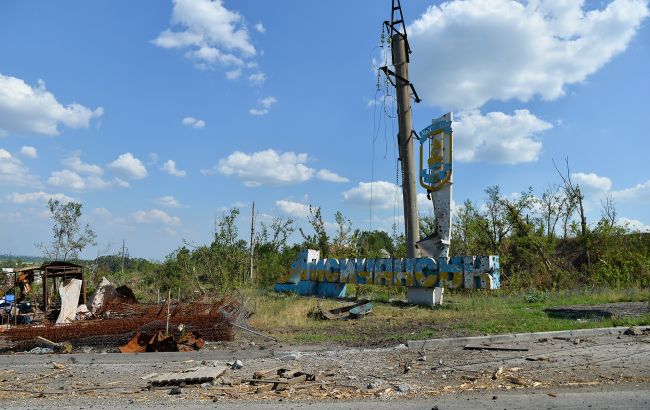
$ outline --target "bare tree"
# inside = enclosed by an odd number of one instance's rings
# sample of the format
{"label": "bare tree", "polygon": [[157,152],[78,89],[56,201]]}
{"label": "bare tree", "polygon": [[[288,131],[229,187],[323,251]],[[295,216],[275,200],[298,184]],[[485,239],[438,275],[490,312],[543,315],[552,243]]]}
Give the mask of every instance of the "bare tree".
{"label": "bare tree", "polygon": [[612,196],[609,193],[604,200],[601,200],[601,216],[602,220],[606,221],[611,227],[615,226],[617,219],[617,211],[615,207],[615,202]]}
{"label": "bare tree", "polygon": [[35,245],[40,248],[47,259],[52,260],[66,261],[70,258],[77,258],[83,249],[89,245],[95,246],[96,235],[89,225],[82,226],[80,223],[82,204],[74,202],[63,203],[59,200],[49,199],[48,206],[54,223],[53,228],[53,241],[48,245],[41,243]]}
{"label": "bare tree", "polygon": [[556,234],[557,225],[563,214],[564,209],[567,205],[567,198],[560,191],[560,185],[549,185],[540,198],[537,200],[541,209],[541,214],[545,224],[547,237],[550,238]]}
{"label": "bare tree", "polygon": [[[571,178],[569,162],[568,157],[565,159],[566,169],[566,174],[562,173],[555,162],[553,161],[554,166],[556,170],[563,182],[564,192],[570,203],[576,204],[579,212],[581,231],[581,238],[586,239],[588,233],[588,229],[586,217],[583,204],[584,197],[578,184],[574,183]],[[584,250],[588,265],[591,269],[591,260],[589,251],[586,241],[584,243]]]}

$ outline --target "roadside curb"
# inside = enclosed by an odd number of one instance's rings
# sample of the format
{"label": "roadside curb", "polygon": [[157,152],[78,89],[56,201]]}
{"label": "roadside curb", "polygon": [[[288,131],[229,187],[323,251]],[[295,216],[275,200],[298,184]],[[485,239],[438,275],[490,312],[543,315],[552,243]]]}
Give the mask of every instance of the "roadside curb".
{"label": "roadside curb", "polygon": [[[410,349],[420,349],[432,347],[447,346],[457,346],[461,344],[475,342],[487,342],[491,343],[508,342],[528,342],[544,338],[561,337],[569,337],[611,335],[621,334],[630,327],[629,326],[619,327],[567,330],[561,331],[534,332],[532,333],[518,333],[494,335],[435,339],[407,341],[407,347]],[[646,331],[650,330],[650,326],[638,326],[642,331]]]}

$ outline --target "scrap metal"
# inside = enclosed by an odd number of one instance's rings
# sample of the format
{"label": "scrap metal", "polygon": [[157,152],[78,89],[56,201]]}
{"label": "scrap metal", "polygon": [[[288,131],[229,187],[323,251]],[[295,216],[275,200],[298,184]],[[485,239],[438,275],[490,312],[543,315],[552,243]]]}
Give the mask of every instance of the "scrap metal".
{"label": "scrap metal", "polygon": [[135,305],[118,297],[103,306],[101,312],[103,319],[77,321],[67,324],[45,324],[17,326],[0,333],[0,338],[14,343],[14,348],[19,347],[28,349],[39,344],[35,337],[39,336],[54,342],[78,342],[87,345],[110,344],[124,344],[138,331],[149,334],[155,334],[164,330],[168,324],[172,334],[177,338],[183,333],[178,329],[200,335],[205,341],[229,341],[234,339],[234,331],[232,323],[241,315],[243,308],[237,300],[228,295],[216,302],[209,302],[207,298],[193,302],[172,304],[167,314],[167,304],[157,305]]}

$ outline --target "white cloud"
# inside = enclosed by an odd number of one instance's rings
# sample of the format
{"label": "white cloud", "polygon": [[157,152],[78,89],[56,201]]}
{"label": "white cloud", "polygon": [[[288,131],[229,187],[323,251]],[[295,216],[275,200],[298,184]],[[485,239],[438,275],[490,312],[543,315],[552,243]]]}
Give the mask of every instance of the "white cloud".
{"label": "white cloud", "polygon": [[185,205],[183,205],[173,196],[165,196],[154,199],[154,202],[160,205],[171,208],[181,208]]}
{"label": "white cloud", "polygon": [[611,189],[612,185],[612,181],[607,177],[603,177],[598,175],[594,173],[585,173],[580,172],[576,173],[571,173],[571,180],[579,186],[583,191],[593,193],[598,193],[607,192]]}
{"label": "white cloud", "polygon": [[536,161],[539,157],[543,144],[534,136],[553,127],[551,124],[540,119],[526,110],[515,110],[514,115],[511,116],[501,112],[492,112],[482,115],[477,109],[459,114],[454,124],[454,158],[461,162],[472,162],[481,161],[494,163],[513,164]]}
{"label": "white cloud", "polygon": [[51,199],[58,200],[62,202],[70,202],[74,199],[61,193],[54,193],[52,194],[41,191],[37,192],[25,193],[20,193],[14,192],[6,195],[6,199],[10,202],[17,204],[36,203],[47,203]]}
{"label": "white cloud", "polygon": [[647,180],[645,183],[638,184],[633,187],[620,190],[616,190],[611,193],[613,197],[616,201],[627,202],[650,203],[650,180]]}
{"label": "white cloud", "polygon": [[349,182],[349,179],[345,177],[339,175],[333,172],[326,169],[322,169],[317,172],[316,177],[319,179],[326,181],[338,183],[344,183]]}
{"label": "white cloud", "polygon": [[239,78],[242,74],[242,70],[240,69],[234,69],[236,70],[231,70],[226,72],[226,78],[229,80],[234,80]]}
{"label": "white cloud", "polygon": [[[249,154],[237,151],[224,158],[219,160],[216,170],[225,175],[233,175],[243,181],[244,185],[251,187],[263,185],[281,185],[298,183],[310,180],[314,176],[315,170],[305,165],[308,160],[308,155],[304,153],[297,154],[293,152],[280,153],[272,149]],[[204,169],[203,174],[210,173]]]}
{"label": "white cloud", "polygon": [[38,179],[34,176],[30,174],[28,168],[24,166],[20,160],[4,149],[0,148],[0,185],[10,185],[23,186],[30,185],[35,186],[39,185]]}
{"label": "white cloud", "polygon": [[30,158],[37,158],[38,154],[37,155],[37,150],[35,147],[29,146],[22,146],[20,152],[23,156]]}
{"label": "white cloud", "polygon": [[58,125],[62,124],[71,128],[88,128],[91,119],[100,117],[103,113],[102,107],[92,110],[77,103],[72,103],[64,106],[59,103],[53,94],[46,90],[45,83],[40,79],[35,87],[30,86],[21,79],[0,74],[0,135],[6,135],[10,133],[23,134],[41,134],[51,136],[59,135]]}
{"label": "white cloud", "polygon": [[[376,181],[372,183],[368,182],[359,182],[357,186],[343,192],[343,198],[344,202],[361,207],[369,207],[372,202],[373,209],[383,210],[399,208],[403,208],[402,191],[401,187],[393,183],[385,181]],[[417,193],[417,204],[419,212],[430,212],[432,209],[432,202],[427,197],[425,193]]]}
{"label": "white cloud", "polygon": [[266,31],[265,27],[264,26],[261,22],[258,22],[258,23],[254,25],[254,29],[257,31],[261,33],[265,33]]}
{"label": "white cloud", "polygon": [[180,177],[185,177],[187,173],[183,170],[179,170],[176,168],[176,164],[174,160],[170,160],[166,161],[162,168],[164,170],[169,174],[173,176]]}
{"label": "white cloud", "polygon": [[156,209],[152,209],[148,211],[141,210],[136,212],[132,216],[136,223],[143,224],[147,224],[162,223],[166,225],[179,225],[181,221],[179,217],[171,216],[162,210]]}
{"label": "white cloud", "polygon": [[197,119],[193,117],[184,117],[182,120],[182,124],[192,128],[200,129],[205,127],[206,124],[204,120]]}
{"label": "white cloud", "polygon": [[262,108],[261,109],[255,108],[251,108],[249,111],[250,114],[256,116],[260,116],[268,114],[271,107],[271,106],[277,102],[276,98],[272,96],[262,99],[258,100],[258,101]]}
{"label": "white cloud", "polygon": [[60,162],[67,168],[77,173],[84,174],[99,176],[103,174],[103,170],[100,166],[93,164],[84,163],[80,158],[80,151],[75,151],[67,158]]}
{"label": "white cloud", "polygon": [[310,209],[309,205],[301,203],[288,200],[279,200],[275,202],[275,203],[279,210],[288,216],[302,218],[307,218],[310,214]]}
{"label": "white cloud", "polygon": [[126,177],[134,179],[140,179],[145,178],[148,174],[145,166],[141,161],[130,153],[123,153],[116,159],[107,166],[115,172]]}
{"label": "white cloud", "polygon": [[624,51],[648,12],[647,0],[616,0],[609,2],[604,9],[586,8],[584,0],[532,0],[525,2],[510,0],[455,0],[429,7],[425,13],[408,28],[411,48],[417,51],[417,58],[412,58],[410,68],[411,76],[420,96],[428,103],[449,109],[467,109],[478,108],[490,100],[528,100],[539,95],[546,100],[553,100],[565,94],[567,85],[582,82],[618,54]]}
{"label": "white cloud", "polygon": [[638,220],[624,217],[619,217],[621,218],[617,218],[617,225],[621,226],[626,227],[634,231],[650,232],[650,225],[645,224]]}
{"label": "white cloud", "polygon": [[372,201],[373,208],[380,209],[391,209],[395,206],[395,201],[399,201],[400,207],[402,202],[401,188],[391,182],[383,181],[376,181],[372,183],[368,182],[359,182],[357,186],[343,192],[343,196],[344,202],[363,207],[369,207]]}
{"label": "white cloud", "polygon": [[84,177],[73,171],[67,169],[59,171],[54,171],[48,179],[48,184],[58,187],[77,191],[110,189],[113,185],[111,182],[106,181],[100,177],[95,175],[91,175],[87,177]]}
{"label": "white cloud", "polygon": [[93,214],[98,217],[103,221],[109,224],[126,224],[126,219],[122,217],[117,217],[112,214],[108,209],[102,207],[100,208],[96,208],[93,210]]}
{"label": "white cloud", "polygon": [[174,0],[171,22],[172,27],[176,26],[181,30],[175,31],[166,28],[153,42],[157,46],[164,48],[186,49],[185,57],[191,60],[200,68],[212,68],[216,62],[224,66],[243,66],[245,61],[255,56],[257,52],[250,39],[248,29],[243,18],[239,13],[226,9],[221,0],[212,1],[208,0]]}
{"label": "white cloud", "polygon": [[264,84],[266,80],[266,76],[265,74],[261,72],[256,72],[258,73],[251,74],[249,77],[249,82],[253,85],[260,86]]}

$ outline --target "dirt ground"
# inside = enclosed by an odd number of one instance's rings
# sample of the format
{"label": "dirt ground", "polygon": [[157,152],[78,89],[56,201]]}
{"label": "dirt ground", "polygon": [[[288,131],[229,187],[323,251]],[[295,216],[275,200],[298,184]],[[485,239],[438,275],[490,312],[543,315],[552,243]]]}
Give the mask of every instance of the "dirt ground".
{"label": "dirt ground", "polygon": [[[650,332],[646,331],[636,335],[615,334],[583,338],[542,338],[531,342],[492,346],[511,350],[466,350],[464,344],[413,351],[404,345],[379,348],[353,348],[324,344],[305,346],[288,346],[262,340],[245,332],[238,332],[236,342],[209,344],[205,350],[189,353],[161,353],[123,354],[98,351],[65,355],[49,354],[16,354],[0,356],[0,407],[87,407],[97,405],[173,406],[241,402],[294,402],[372,400],[404,400],[480,391],[501,392],[520,389],[545,391],[552,395],[554,390],[583,386],[632,384],[650,387]],[[214,383],[183,386],[179,394],[170,394],[172,387],[148,388],[147,375],[200,367],[223,366],[240,359],[244,367],[235,370],[230,368]],[[252,378],[253,372],[281,366],[300,369],[318,376],[316,381],[299,383],[281,392],[256,393],[254,388],[240,380]]]}

